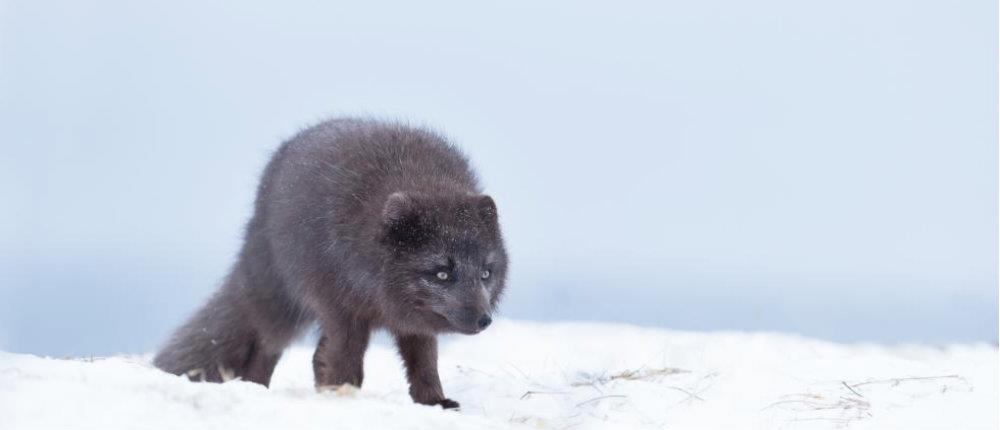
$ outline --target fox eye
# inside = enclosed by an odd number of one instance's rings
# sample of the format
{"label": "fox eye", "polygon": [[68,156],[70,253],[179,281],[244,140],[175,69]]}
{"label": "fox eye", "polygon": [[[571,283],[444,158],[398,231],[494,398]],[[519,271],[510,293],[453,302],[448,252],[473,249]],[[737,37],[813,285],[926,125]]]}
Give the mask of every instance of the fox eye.
{"label": "fox eye", "polygon": [[444,281],[449,279],[449,275],[447,272],[443,271],[439,271],[438,273],[437,271],[436,277],[440,280]]}
{"label": "fox eye", "polygon": [[488,279],[491,275],[491,274],[490,270],[483,270],[481,273],[481,278],[484,279]]}

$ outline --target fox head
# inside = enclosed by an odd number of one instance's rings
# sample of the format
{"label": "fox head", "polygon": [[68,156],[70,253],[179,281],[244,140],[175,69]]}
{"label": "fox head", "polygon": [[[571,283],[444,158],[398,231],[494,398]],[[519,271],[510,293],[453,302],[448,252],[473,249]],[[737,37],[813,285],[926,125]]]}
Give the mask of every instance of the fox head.
{"label": "fox head", "polygon": [[430,195],[397,192],[389,195],[384,204],[382,215],[381,245],[385,251],[385,289],[383,293],[393,318],[410,330],[421,332],[455,332],[475,335],[490,325],[493,313],[505,286],[508,262],[499,226],[496,206],[491,197],[484,195]]}

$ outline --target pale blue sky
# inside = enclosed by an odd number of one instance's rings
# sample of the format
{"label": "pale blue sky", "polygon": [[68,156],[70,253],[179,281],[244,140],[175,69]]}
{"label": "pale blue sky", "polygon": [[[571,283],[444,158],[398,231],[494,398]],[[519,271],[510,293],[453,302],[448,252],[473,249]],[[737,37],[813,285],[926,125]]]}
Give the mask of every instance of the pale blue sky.
{"label": "pale blue sky", "polygon": [[1,1],[0,6],[0,239],[0,349],[54,355],[150,351],[215,288],[236,254],[259,172],[272,149],[299,129],[333,114],[362,113],[407,119],[441,129],[469,153],[498,204],[512,255],[512,276],[504,316],[543,320],[608,320],[695,330],[777,330],[843,341],[996,342],[998,262],[997,7],[996,1],[938,2],[903,1],[509,2],[242,2]]}

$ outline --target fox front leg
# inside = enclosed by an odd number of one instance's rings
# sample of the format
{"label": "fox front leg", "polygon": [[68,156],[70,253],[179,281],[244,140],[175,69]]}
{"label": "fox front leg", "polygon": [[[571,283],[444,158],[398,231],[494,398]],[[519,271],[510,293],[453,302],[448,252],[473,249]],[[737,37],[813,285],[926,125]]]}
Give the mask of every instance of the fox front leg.
{"label": "fox front leg", "polygon": [[323,390],[338,387],[345,384],[349,384],[360,388],[363,381],[363,358],[369,342],[370,328],[367,324],[357,321],[330,321],[323,324],[321,337],[313,358],[313,363],[316,389]]}
{"label": "fox front leg", "polygon": [[415,335],[404,335],[396,334],[396,341],[399,352],[405,364],[407,379],[410,385],[409,392],[414,402],[427,405],[439,405],[446,409],[455,409],[459,407],[459,403],[445,397],[442,389],[437,366],[437,342],[435,336]]}

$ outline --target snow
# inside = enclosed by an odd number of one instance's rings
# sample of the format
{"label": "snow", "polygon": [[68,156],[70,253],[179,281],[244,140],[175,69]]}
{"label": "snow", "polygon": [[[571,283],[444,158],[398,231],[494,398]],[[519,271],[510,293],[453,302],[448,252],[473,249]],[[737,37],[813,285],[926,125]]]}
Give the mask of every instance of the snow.
{"label": "snow", "polygon": [[544,428],[559,429],[730,428],[734,429],[865,428],[998,428],[998,352],[995,345],[902,345],[838,344],[785,334],[724,332],[700,333],[597,323],[536,323],[502,320],[477,337],[449,337],[441,344],[440,369],[446,394],[463,405],[459,412],[411,404],[398,358],[388,344],[373,344],[367,355],[363,389],[318,393],[312,388],[311,351],[303,345],[290,348],[276,370],[271,389],[237,380],[221,384],[193,383],[150,367],[149,355],[72,359],[56,359],[0,352],[0,429],[61,428],[185,428],[220,428],[457,429]]}

